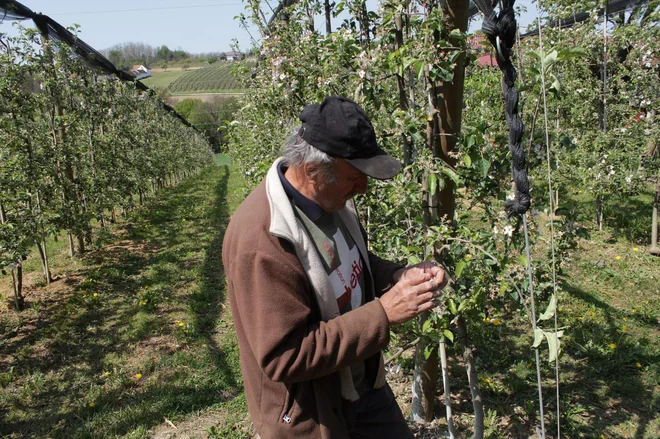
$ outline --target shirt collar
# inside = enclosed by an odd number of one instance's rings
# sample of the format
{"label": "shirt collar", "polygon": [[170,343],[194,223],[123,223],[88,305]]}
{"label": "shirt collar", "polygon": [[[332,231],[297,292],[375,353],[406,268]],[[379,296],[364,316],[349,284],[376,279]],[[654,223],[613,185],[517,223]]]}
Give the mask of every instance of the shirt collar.
{"label": "shirt collar", "polygon": [[316,203],[303,195],[287,180],[284,174],[287,168],[284,162],[281,162],[277,168],[278,176],[287,195],[300,210],[312,221],[316,221],[320,219],[324,212],[322,208]]}

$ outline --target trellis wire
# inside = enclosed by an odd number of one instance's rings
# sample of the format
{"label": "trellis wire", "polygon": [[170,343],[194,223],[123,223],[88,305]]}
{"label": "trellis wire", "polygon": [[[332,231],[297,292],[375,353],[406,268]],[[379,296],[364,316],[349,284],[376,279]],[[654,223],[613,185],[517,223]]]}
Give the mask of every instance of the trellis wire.
{"label": "trellis wire", "polygon": [[[546,150],[547,171],[549,200],[550,222],[550,240],[552,264],[553,294],[555,299],[554,320],[554,325],[555,337],[558,337],[558,300],[556,274],[555,243],[554,240],[555,233],[554,228],[554,211],[555,213],[552,184],[550,146],[547,111],[547,104],[545,80],[545,68],[543,64],[545,57],[543,46],[542,30],[540,25],[541,17],[540,4],[542,0],[537,0],[537,13],[539,25],[539,50],[541,54],[541,81],[544,112],[544,119]],[[560,414],[560,387],[559,364],[559,351],[555,356],[555,371],[557,410],[557,439],[561,439]]]}

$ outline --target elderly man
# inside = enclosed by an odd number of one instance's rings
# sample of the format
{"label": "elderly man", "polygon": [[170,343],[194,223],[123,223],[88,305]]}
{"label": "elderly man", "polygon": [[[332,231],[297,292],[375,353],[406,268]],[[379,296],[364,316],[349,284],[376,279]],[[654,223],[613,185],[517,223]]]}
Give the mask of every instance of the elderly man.
{"label": "elderly man", "polygon": [[381,350],[387,346],[391,325],[407,321],[431,308],[445,281],[443,271],[429,262],[406,268],[379,258],[368,250],[364,231],[357,218],[352,198],[367,191],[368,178],[390,179],[400,171],[401,164],[378,147],[370,119],[356,103],[342,97],[329,97],[321,103],[306,106],[300,115],[302,125],[286,146],[281,158],[275,161],[264,180],[237,209],[228,226],[223,245],[223,259],[234,321],[239,340],[241,364],[248,406],[255,428],[262,439],[332,439],[345,438],[404,439],[413,437],[386,381]]}

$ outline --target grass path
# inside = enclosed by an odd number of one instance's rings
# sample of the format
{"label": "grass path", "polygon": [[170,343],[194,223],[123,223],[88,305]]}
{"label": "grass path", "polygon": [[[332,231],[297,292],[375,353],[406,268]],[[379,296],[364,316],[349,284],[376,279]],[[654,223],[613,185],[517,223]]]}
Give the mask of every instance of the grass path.
{"label": "grass path", "polygon": [[241,194],[240,183],[231,175],[227,166],[216,166],[174,188],[166,190],[114,231],[111,242],[85,256],[78,269],[73,269],[51,286],[40,288],[40,297],[29,300],[30,309],[10,319],[10,312],[0,315],[3,329],[14,327],[0,338],[0,436],[7,438],[100,438],[177,437],[185,437],[185,428],[175,430],[172,425],[195,425],[195,437],[243,438],[250,435],[238,361],[238,350],[229,311],[225,305],[224,278],[220,260],[222,236],[229,216],[228,194]]}
{"label": "grass path", "polygon": [[[69,261],[63,241],[50,245],[59,279],[48,287],[39,284],[39,257],[26,261],[29,268],[28,309],[19,314],[7,308],[7,301],[0,303],[0,438],[68,438],[245,439],[252,433],[241,382],[237,343],[226,298],[220,255],[223,234],[230,214],[246,194],[241,181],[222,160],[214,167],[172,189],[168,189],[117,225],[101,246],[78,261]],[[559,279],[561,285],[559,326],[567,331],[562,341],[561,374],[562,438],[655,439],[660,435],[660,262],[621,234],[616,240],[609,232],[596,232],[578,242]],[[500,308],[489,310],[487,325],[469,324],[478,353],[477,364],[486,412],[488,437],[505,439],[536,437],[536,381],[531,346],[533,337],[527,317],[503,300]],[[455,423],[468,438],[473,414],[459,347],[450,345],[450,380]],[[409,413],[412,366],[412,349],[398,360],[388,378],[405,413]],[[544,347],[542,370],[548,433],[554,435],[554,372]],[[443,408],[438,399],[435,421],[426,426],[413,426],[419,439],[443,437],[446,431]],[[0,281],[0,298],[6,291]]]}

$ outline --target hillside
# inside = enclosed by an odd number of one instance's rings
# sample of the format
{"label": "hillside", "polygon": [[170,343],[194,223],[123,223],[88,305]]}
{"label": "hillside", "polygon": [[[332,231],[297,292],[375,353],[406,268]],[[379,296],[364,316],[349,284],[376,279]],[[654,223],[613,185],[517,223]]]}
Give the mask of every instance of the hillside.
{"label": "hillside", "polygon": [[187,71],[175,78],[168,86],[168,90],[173,94],[209,93],[213,92],[232,93],[240,92],[241,86],[238,80],[232,74],[233,63],[219,62],[209,66],[195,70]]}

